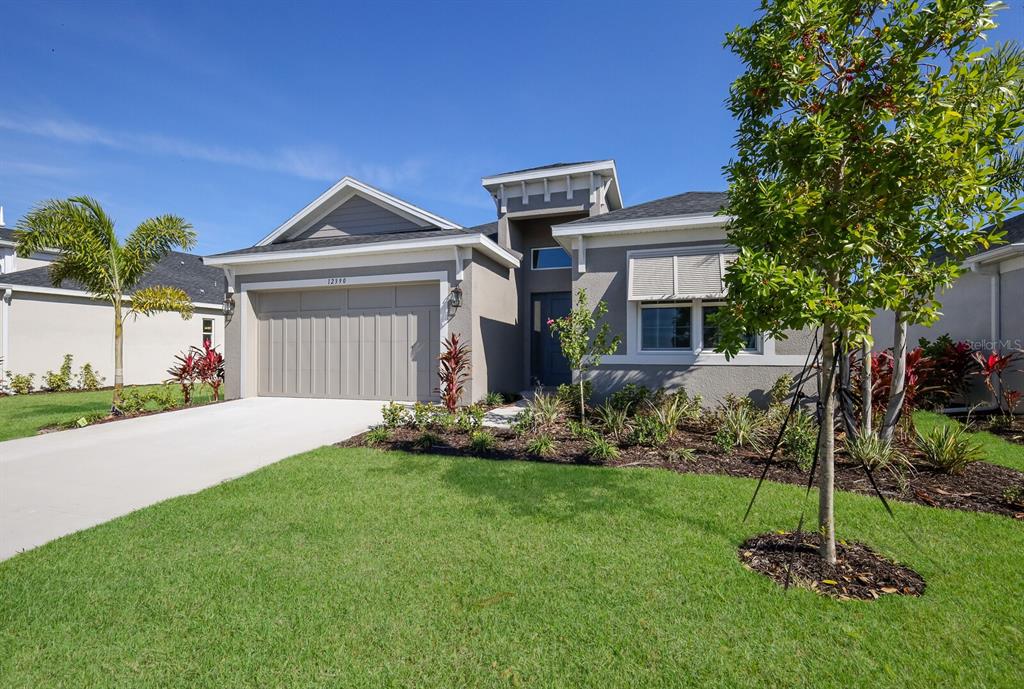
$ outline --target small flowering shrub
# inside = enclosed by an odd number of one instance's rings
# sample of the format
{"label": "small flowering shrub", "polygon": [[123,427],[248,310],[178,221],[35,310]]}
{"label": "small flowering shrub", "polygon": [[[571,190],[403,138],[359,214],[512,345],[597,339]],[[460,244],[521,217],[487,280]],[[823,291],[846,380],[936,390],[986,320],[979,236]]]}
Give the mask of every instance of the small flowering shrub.
{"label": "small flowering shrub", "polygon": [[12,391],[17,394],[28,394],[32,392],[34,388],[34,382],[35,374],[14,374],[10,371],[6,371],[6,376],[8,380],[8,384]]}
{"label": "small flowering shrub", "polygon": [[93,391],[97,390],[102,386],[104,379],[93,367],[91,363],[86,362],[80,369],[78,376],[77,383],[79,389],[87,391]]}
{"label": "small flowering shrub", "polygon": [[72,389],[73,379],[73,373],[72,364],[73,358],[71,354],[65,354],[60,369],[56,372],[48,370],[43,376],[42,382],[44,389],[53,392],[63,392]]}

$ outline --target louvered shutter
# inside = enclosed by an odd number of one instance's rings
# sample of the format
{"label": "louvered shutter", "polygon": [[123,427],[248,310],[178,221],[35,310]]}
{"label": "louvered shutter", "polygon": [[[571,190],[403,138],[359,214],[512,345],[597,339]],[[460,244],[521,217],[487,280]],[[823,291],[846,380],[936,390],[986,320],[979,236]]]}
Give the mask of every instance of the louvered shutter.
{"label": "louvered shutter", "polygon": [[688,253],[635,256],[629,262],[629,300],[641,301],[687,300],[721,298],[725,296],[723,277],[727,266],[736,258],[735,254],[726,254],[717,251],[710,253]]}

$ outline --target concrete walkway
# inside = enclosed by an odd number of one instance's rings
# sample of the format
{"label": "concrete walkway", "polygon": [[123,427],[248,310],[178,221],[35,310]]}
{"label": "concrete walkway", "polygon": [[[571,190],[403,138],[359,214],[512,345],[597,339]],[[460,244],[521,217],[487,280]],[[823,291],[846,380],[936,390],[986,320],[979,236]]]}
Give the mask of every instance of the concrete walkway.
{"label": "concrete walkway", "polygon": [[380,420],[381,402],[274,398],[252,398],[3,442],[0,442],[0,559],[172,497],[191,493],[250,472],[294,454],[342,440],[363,431]]}

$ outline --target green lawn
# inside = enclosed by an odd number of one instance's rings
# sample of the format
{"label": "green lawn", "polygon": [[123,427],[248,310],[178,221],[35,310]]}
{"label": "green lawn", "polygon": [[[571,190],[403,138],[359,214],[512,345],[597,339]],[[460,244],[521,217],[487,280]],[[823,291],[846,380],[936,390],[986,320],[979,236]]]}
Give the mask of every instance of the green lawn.
{"label": "green lawn", "polygon": [[921,547],[912,546],[872,498],[846,493],[836,495],[840,534],[867,542],[922,572],[929,585],[924,597],[841,603],[800,589],[784,594],[776,584],[739,566],[736,548],[749,534],[793,527],[803,495],[799,487],[768,483],[748,525],[739,523],[755,482],[725,477],[409,455],[361,449],[322,448],[201,493],[174,499],[0,563],[0,685],[7,687],[320,687],[652,687],[656,686],[1013,687],[1024,686],[1023,525],[1003,517],[894,504],[899,520]]}
{"label": "green lawn", "polygon": [[[1017,444],[1006,440],[996,435],[983,431],[972,434],[974,440],[982,446],[985,460],[997,464],[1024,471],[1024,445]],[[913,416],[915,425],[921,432],[926,432],[939,425],[958,424],[959,422],[939,413],[923,411],[916,411]]]}
{"label": "green lawn", "polygon": [[[0,397],[0,441],[35,435],[40,429],[54,426],[60,423],[72,421],[86,415],[108,411],[111,405],[112,393],[111,389],[91,392],[80,392],[46,393]],[[205,390],[195,396],[197,401],[208,401],[211,395]],[[160,386],[140,386],[140,389],[152,389]],[[180,399],[180,388],[178,394]]]}

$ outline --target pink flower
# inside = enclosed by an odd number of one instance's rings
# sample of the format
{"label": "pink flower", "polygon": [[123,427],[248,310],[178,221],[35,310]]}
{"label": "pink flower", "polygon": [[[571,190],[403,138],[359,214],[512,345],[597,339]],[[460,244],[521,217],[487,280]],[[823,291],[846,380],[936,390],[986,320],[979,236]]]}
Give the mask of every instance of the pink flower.
{"label": "pink flower", "polygon": [[547,325],[550,326],[554,324],[555,322],[555,320],[551,318],[547,319]]}

